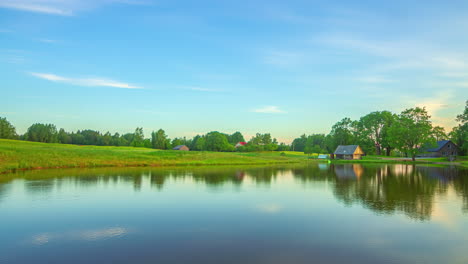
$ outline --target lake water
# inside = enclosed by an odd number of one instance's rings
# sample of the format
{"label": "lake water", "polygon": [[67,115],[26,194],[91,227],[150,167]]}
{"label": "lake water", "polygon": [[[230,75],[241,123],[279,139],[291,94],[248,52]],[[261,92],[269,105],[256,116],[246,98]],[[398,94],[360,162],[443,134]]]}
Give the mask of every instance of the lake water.
{"label": "lake water", "polygon": [[444,168],[403,165],[379,165],[363,166],[358,164],[334,165],[312,163],[308,165],[269,167],[138,169],[93,169],[34,171],[13,175],[0,175],[0,263],[258,263],[468,263],[468,171],[456,167]]}

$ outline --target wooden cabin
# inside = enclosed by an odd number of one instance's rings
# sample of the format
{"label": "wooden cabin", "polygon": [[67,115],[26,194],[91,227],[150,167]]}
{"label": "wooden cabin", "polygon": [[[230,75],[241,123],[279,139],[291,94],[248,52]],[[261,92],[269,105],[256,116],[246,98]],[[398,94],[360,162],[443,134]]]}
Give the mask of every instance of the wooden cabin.
{"label": "wooden cabin", "polygon": [[174,146],[173,150],[185,151],[189,151],[189,148],[185,145],[179,145],[175,147]]}
{"label": "wooden cabin", "polygon": [[458,154],[458,146],[453,143],[452,141],[448,140],[441,140],[443,141],[438,141],[435,147],[427,148],[422,151],[423,152],[418,155],[420,157],[442,157],[457,156]]}
{"label": "wooden cabin", "polygon": [[337,159],[356,160],[362,159],[362,156],[365,154],[359,145],[339,145],[335,151],[333,156]]}

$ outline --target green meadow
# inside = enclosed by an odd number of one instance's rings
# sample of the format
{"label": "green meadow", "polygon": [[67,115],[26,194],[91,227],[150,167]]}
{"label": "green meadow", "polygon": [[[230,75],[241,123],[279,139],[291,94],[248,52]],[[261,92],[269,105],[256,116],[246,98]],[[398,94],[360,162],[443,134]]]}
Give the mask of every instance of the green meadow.
{"label": "green meadow", "polygon": [[[158,150],[146,148],[102,146],[84,146],[63,144],[41,143],[24,141],[0,139],[0,174],[20,170],[55,168],[81,168],[104,167],[135,167],[146,166],[151,167],[174,166],[201,166],[224,165],[267,165],[306,162],[317,162],[312,157],[299,152],[286,151],[282,152],[224,152],[190,151],[189,152],[168,150]],[[342,160],[333,160],[332,163],[412,163],[408,161],[387,159],[381,156],[366,156],[361,160],[346,161]],[[419,164],[460,165],[468,167],[468,160],[463,157],[453,163],[448,163],[444,158],[434,159],[422,159],[415,162]]]}
{"label": "green meadow", "polygon": [[244,165],[294,163],[305,161],[308,157],[302,153],[292,152],[285,152],[285,155],[280,155],[280,152],[259,152],[253,153],[190,151],[189,152],[168,150],[158,150],[146,148],[124,147],[92,146],[85,146],[61,144],[41,143],[24,141],[0,139],[0,173],[10,172],[18,170],[54,168],[106,167],[169,166],[192,166],[215,165]]}

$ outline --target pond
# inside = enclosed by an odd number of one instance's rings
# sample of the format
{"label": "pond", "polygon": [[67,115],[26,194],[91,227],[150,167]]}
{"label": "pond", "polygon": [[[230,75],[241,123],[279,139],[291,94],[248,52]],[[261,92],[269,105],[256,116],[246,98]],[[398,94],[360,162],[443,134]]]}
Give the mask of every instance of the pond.
{"label": "pond", "polygon": [[389,165],[331,164],[312,163],[307,165],[260,167],[175,168],[80,169],[31,171],[12,175],[0,175],[0,263],[428,263],[468,263],[468,170],[455,167],[430,167],[393,164]]}

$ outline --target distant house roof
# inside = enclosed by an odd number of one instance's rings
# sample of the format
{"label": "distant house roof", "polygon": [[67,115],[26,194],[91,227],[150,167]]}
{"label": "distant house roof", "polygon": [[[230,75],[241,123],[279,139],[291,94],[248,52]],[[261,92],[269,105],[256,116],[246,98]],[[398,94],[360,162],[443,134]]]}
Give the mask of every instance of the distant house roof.
{"label": "distant house roof", "polygon": [[237,148],[243,146],[244,146],[248,143],[246,142],[239,142],[234,146]]}
{"label": "distant house roof", "polygon": [[321,155],[318,155],[318,159],[327,159],[328,157],[328,155],[323,154],[319,154]]}
{"label": "distant house roof", "polygon": [[428,148],[424,151],[431,152],[437,152],[441,150],[448,142],[452,142],[449,140],[444,140],[440,141],[437,141],[437,146],[433,148]]}
{"label": "distant house roof", "polygon": [[359,146],[360,145],[339,145],[335,151],[334,154],[337,155],[350,155],[354,153]]}
{"label": "distant house roof", "polygon": [[179,150],[183,147],[187,147],[184,145],[179,145],[175,147],[174,146],[173,150]]}

